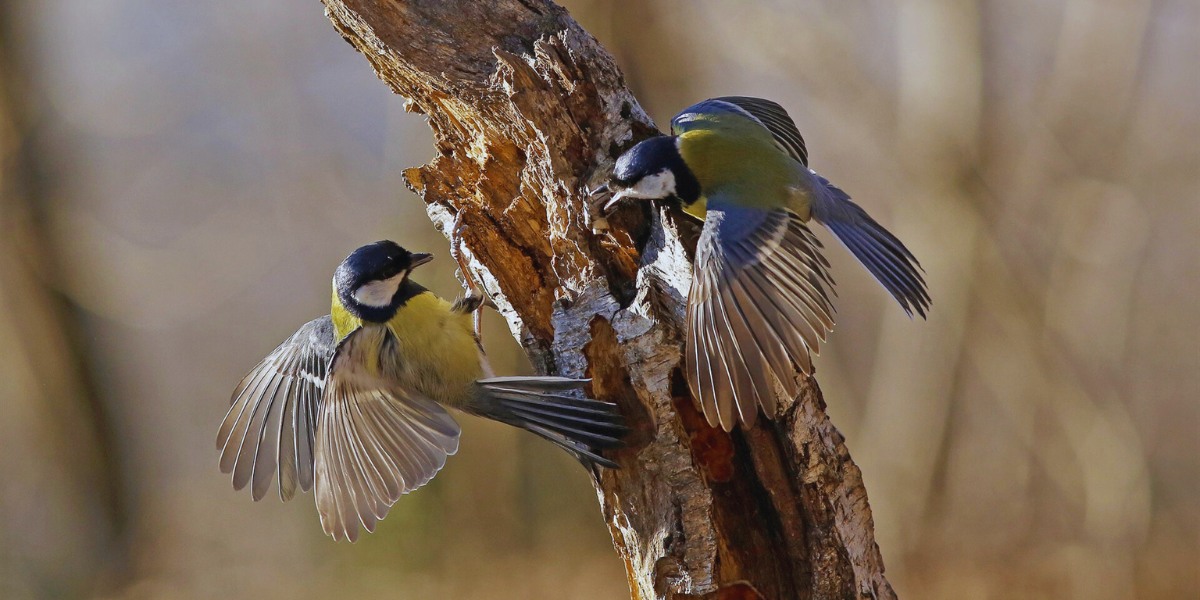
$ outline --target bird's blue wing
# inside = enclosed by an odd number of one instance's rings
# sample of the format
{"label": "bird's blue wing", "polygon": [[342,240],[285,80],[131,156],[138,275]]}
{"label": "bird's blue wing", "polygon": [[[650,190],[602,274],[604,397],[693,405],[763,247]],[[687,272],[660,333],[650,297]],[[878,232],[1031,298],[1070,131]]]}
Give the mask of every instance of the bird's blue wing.
{"label": "bird's blue wing", "polygon": [[233,474],[234,487],[239,490],[250,483],[255,501],[264,497],[277,470],[280,498],[286,501],[293,497],[297,488],[307,492],[313,485],[313,453],[316,416],[320,406],[328,365],[335,349],[334,333],[331,318],[327,315],[305,324],[264,359],[240,382],[233,395],[230,408],[218,432],[217,446],[221,451],[220,465],[223,472]]}
{"label": "bird's blue wing", "polygon": [[759,98],[740,96],[726,96],[706,100],[688,107],[675,116],[672,121],[672,134],[677,135],[697,128],[711,127],[725,119],[742,119],[751,121],[769,132],[778,147],[794,159],[804,165],[808,165],[808,154],[804,140],[794,122],[783,107],[772,101]]}
{"label": "bird's blue wing", "polygon": [[819,175],[810,172],[815,181],[816,190],[811,205],[812,216],[831,230],[900,304],[909,315],[915,312],[924,318],[931,303],[918,261],[899,239],[872,218],[844,192]]}
{"label": "bird's blue wing", "polygon": [[826,290],[832,288],[827,262],[820,254],[820,244],[798,216],[785,209],[767,211],[735,205],[718,195],[709,198],[706,222],[697,247],[692,287],[689,296],[686,356],[688,384],[710,423],[730,431],[738,421],[752,426],[760,405],[768,417],[774,417],[779,392],[793,398],[798,391],[797,373],[811,373],[811,359],[833,326],[832,307]]}
{"label": "bird's blue wing", "polygon": [[460,429],[454,419],[437,403],[373,371],[368,365],[378,360],[389,332],[382,326],[367,326],[354,331],[341,342],[331,363],[323,402],[317,418],[315,457],[315,498],[323,529],[336,539],[357,540],[360,526],[371,532],[400,496],[425,484],[444,466],[447,456],[457,452]]}

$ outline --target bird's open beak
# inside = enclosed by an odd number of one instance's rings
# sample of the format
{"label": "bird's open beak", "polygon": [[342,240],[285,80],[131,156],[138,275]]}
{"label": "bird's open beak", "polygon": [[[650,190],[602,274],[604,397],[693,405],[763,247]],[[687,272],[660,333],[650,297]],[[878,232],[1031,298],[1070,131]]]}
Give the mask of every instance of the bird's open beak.
{"label": "bird's open beak", "polygon": [[602,212],[606,214],[615,209],[616,205],[625,199],[625,193],[619,192],[612,195],[612,196],[602,207]]}
{"label": "bird's open beak", "polygon": [[430,262],[434,258],[433,254],[420,252],[410,254],[410,270]]}
{"label": "bird's open beak", "polygon": [[621,192],[613,193],[608,184],[604,184],[595,189],[588,192],[594,203],[598,203],[602,202],[600,209],[601,214],[607,214],[612,211],[619,202],[625,198]]}

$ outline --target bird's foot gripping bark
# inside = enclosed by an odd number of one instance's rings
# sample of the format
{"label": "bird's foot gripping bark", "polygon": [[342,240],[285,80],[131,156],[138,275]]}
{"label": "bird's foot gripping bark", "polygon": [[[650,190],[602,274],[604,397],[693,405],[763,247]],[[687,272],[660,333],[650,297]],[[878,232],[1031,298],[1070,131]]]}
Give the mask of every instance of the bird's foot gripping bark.
{"label": "bird's foot gripping bark", "polygon": [[470,312],[474,312],[474,333],[477,340],[481,342],[482,311],[486,306],[496,310],[496,305],[485,293],[472,274],[462,253],[463,233],[465,226],[463,219],[465,213],[461,211],[456,215],[451,234],[451,255],[457,264],[467,287],[467,293],[455,301],[451,309],[456,312],[464,314]]}

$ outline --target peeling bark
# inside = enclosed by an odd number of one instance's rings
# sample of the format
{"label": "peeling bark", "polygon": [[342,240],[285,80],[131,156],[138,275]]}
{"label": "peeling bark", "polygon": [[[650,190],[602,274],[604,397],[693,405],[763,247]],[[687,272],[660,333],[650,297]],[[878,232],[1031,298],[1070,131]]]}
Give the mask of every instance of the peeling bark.
{"label": "peeling bark", "polygon": [[593,213],[582,190],[605,174],[621,151],[658,131],[626,87],[614,59],[560,7],[542,0],[473,1],[323,0],[335,28],[369,60],[383,81],[409,101],[409,109],[428,115],[438,154],[429,164],[404,172],[409,186],[425,200],[430,218],[446,234],[462,214],[464,257],[534,362],[545,373],[592,377],[590,395],[618,403],[632,426],[626,447],[614,454],[623,469],[598,473],[595,481],[603,513],[625,565],[633,598],[895,598],[885,577],[860,472],[828,418],[816,380],[809,379],[801,397],[782,408],[777,419],[731,435],[709,427],[694,406],[681,373],[682,328],[696,227],[672,207],[628,206],[611,216],[607,231],[592,232]]}

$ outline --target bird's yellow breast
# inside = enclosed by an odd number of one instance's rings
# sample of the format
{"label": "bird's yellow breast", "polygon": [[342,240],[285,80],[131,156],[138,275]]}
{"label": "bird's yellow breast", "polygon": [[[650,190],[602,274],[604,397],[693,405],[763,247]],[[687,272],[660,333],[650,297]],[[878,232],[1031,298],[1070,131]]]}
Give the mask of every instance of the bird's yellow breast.
{"label": "bird's yellow breast", "polygon": [[[369,372],[391,380],[405,388],[415,390],[436,401],[453,406],[462,403],[473,390],[474,382],[483,376],[481,352],[475,340],[471,315],[451,311],[451,304],[426,290],[409,299],[386,324],[394,343],[379,347],[379,352],[367,352],[365,367]],[[331,314],[338,342],[361,327],[382,328],[377,324],[365,323],[347,311],[338,300],[335,292]]]}
{"label": "bird's yellow breast", "polygon": [[432,399],[451,405],[461,402],[476,380],[483,376],[480,351],[475,339],[471,315],[452,311],[450,303],[429,292],[423,292],[408,300],[387,324],[397,342],[398,376],[405,384],[414,386]]}
{"label": "bird's yellow breast", "polygon": [[477,348],[474,340],[472,319],[470,314],[457,313],[451,310],[451,303],[427,291],[410,298],[387,324],[398,339],[413,348],[422,348],[447,358],[468,359],[477,363]]}

